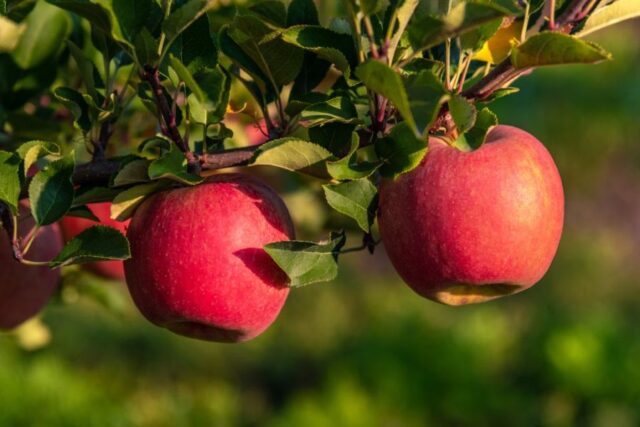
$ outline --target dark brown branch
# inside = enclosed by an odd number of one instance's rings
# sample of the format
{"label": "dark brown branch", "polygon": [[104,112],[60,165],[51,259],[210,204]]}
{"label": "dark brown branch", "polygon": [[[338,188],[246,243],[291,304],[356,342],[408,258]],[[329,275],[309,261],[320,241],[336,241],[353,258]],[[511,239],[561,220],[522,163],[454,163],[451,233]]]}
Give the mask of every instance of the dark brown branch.
{"label": "dark brown branch", "polygon": [[178,129],[177,122],[177,118],[175,113],[170,106],[165,95],[161,82],[158,67],[145,67],[142,77],[151,87],[158,111],[161,130],[164,135],[170,139],[185,153],[190,153],[189,147],[182,137]]}
{"label": "dark brown branch", "polygon": [[218,153],[201,155],[198,159],[202,170],[213,170],[237,166],[246,166],[252,158],[259,145],[234,149],[233,149]]}

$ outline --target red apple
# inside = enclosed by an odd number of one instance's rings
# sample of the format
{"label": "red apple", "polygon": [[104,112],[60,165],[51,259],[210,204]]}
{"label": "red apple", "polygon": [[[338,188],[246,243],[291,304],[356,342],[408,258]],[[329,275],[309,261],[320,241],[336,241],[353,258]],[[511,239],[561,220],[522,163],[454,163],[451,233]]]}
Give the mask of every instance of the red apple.
{"label": "red apple", "polygon": [[[84,264],[87,269],[103,277],[118,280],[124,280],[124,269],[122,261],[101,261],[97,262]],[[65,241],[69,241],[84,230],[98,224],[94,221],[88,219],[70,216],[66,216],[60,222],[61,228]],[[97,203],[88,205],[88,207],[95,216],[99,219],[101,224],[115,228],[125,234],[130,221],[120,222],[110,218],[110,211],[111,203],[106,202],[104,203]]]}
{"label": "red apple", "polygon": [[435,138],[430,139],[428,154],[419,167],[394,181],[383,184],[380,197],[379,223],[384,246],[395,268],[410,287],[420,295],[445,304],[456,305],[482,302],[527,289],[540,280],[549,268],[558,247],[563,226],[564,198],[560,176],[552,158],[543,145],[533,136],[514,127],[498,126],[491,131],[484,145],[472,152],[463,152]]}
{"label": "red apple", "polygon": [[[8,236],[4,230],[0,230],[0,329],[5,330],[13,329],[42,310],[56,289],[60,279],[59,270],[52,270],[46,267],[36,267],[23,265],[14,259],[12,250]],[[62,247],[62,241],[58,226],[54,224],[40,229],[36,238],[28,252],[26,258],[33,261],[50,261],[59,253]],[[18,228],[20,236],[26,236],[34,226],[34,221],[29,215],[28,209],[23,205],[20,212],[21,215]]]}
{"label": "red apple", "polygon": [[248,340],[260,334],[274,322],[288,296],[287,277],[262,248],[267,243],[291,239],[295,233],[288,211],[279,197],[271,188],[252,177],[239,174],[214,175],[202,185],[159,193],[146,200],[136,211],[128,231],[128,237],[131,245],[132,259],[125,261],[126,281],[135,303],[145,317],[153,323],[179,334],[198,339],[223,342],[235,342]]}

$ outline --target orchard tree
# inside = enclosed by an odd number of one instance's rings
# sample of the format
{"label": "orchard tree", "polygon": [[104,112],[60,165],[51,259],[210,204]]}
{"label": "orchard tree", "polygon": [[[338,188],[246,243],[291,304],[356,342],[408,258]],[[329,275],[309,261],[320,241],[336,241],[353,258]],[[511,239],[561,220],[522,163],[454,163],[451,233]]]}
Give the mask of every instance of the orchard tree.
{"label": "orchard tree", "polygon": [[[445,304],[458,305],[485,301],[522,291],[542,279],[557,250],[563,225],[564,195],[558,170],[543,144],[523,130],[502,125],[490,108],[494,100],[518,93],[514,81],[540,67],[565,64],[594,64],[611,58],[605,49],[582,38],[594,31],[640,14],[639,0],[348,0],[337,2],[307,0],[242,2],[203,0],[0,0],[0,216],[5,233],[0,239],[0,328],[11,329],[40,310],[56,286],[60,268],[85,263],[100,275],[125,278],[135,304],[149,321],[179,334],[207,340],[233,342],[255,338],[275,320],[291,289],[335,279],[342,254],[361,250],[373,253],[381,241],[400,276],[420,295]],[[326,205],[336,212],[323,231],[315,227],[309,240],[296,240],[293,222],[282,199],[266,180],[280,189],[293,185],[323,194]],[[287,170],[279,175],[264,170],[273,168]],[[66,243],[61,248],[59,226]]]}

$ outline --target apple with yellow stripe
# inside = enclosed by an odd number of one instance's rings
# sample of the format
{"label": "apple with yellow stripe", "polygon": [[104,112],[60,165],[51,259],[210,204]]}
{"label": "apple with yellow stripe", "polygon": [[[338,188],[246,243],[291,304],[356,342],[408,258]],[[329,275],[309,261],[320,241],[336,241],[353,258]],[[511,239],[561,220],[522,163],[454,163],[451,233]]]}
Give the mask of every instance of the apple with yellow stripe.
{"label": "apple with yellow stripe", "polygon": [[497,126],[488,134],[486,143],[474,151],[462,151],[437,138],[430,138],[428,154],[417,168],[392,182],[383,183],[380,196],[379,222],[383,243],[394,266],[406,283],[419,294],[429,299],[449,305],[461,305],[486,301],[525,290],[539,281],[547,271],[557,251],[563,226],[564,198],[561,179],[551,155],[535,137],[515,127]]}

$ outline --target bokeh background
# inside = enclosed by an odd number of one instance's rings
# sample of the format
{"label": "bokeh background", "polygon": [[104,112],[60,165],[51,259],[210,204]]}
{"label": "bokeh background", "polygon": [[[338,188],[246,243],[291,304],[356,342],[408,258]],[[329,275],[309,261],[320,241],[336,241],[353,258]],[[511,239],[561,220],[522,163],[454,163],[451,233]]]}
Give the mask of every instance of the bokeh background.
{"label": "bokeh background", "polygon": [[[375,256],[360,253],[344,257],[337,281],[293,291],[277,323],[263,337],[240,345],[211,344],[182,338],[148,324],[132,307],[124,287],[74,270],[66,271],[65,286],[40,320],[12,334],[0,335],[0,426],[169,426],[365,426],[569,426],[620,427],[640,425],[640,72],[640,21],[635,21],[591,36],[612,52],[616,60],[596,66],[573,66],[541,70],[517,83],[522,92],[493,104],[503,123],[516,125],[536,135],[551,151],[563,176],[567,200],[566,230],[556,259],[543,282],[523,294],[476,306],[448,308],[417,297],[395,274],[381,248]],[[311,218],[300,206],[311,206],[303,194],[286,195],[295,216]]]}

